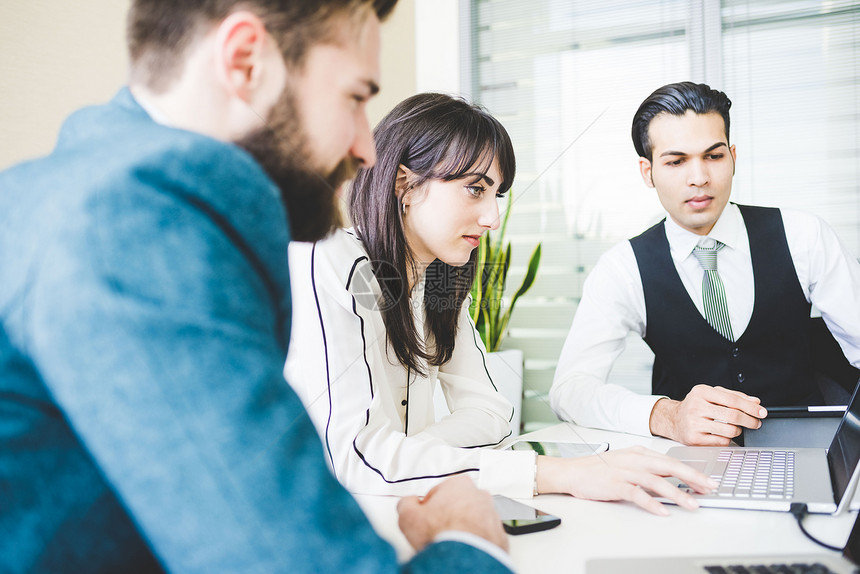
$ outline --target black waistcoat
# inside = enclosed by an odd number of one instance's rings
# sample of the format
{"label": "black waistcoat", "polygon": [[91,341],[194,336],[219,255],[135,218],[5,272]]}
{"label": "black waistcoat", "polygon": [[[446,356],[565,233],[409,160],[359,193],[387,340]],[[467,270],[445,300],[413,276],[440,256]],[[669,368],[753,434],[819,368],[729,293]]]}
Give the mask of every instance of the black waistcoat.
{"label": "black waistcoat", "polygon": [[822,396],[813,382],[810,348],[810,305],[803,294],[788,247],[781,215],[778,209],[746,206],[739,206],[748,233],[754,277],[755,295],[754,307],[748,327],[735,342],[729,341],[711,327],[697,309],[685,288],[672,260],[663,221],[631,240],[642,280],[646,306],[646,342],[655,354],[652,378],[652,391],[681,401],[695,384],[702,383],[738,390],[761,398],[763,406],[820,404]]}

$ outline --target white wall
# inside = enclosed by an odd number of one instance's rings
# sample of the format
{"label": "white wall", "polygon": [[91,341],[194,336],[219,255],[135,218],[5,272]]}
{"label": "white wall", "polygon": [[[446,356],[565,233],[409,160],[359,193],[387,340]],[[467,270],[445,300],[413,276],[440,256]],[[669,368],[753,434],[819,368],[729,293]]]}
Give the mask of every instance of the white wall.
{"label": "white wall", "polygon": [[88,0],[84,2],[71,2],[67,0],[17,0],[0,2],[0,135],[0,169],[24,159],[46,154],[52,149],[61,123],[70,112],[85,105],[102,102],[110,98],[125,81],[127,64],[124,31],[128,0]]}
{"label": "white wall", "polygon": [[[100,103],[110,99],[126,81],[127,61],[125,42],[125,20],[130,0],[87,0],[83,3],[64,0],[8,0],[0,3],[0,170],[25,159],[47,154],[52,149],[62,121],[73,111],[85,105]],[[416,92],[415,37],[415,0],[401,0],[389,20],[383,24],[382,91],[370,104],[369,115],[372,126],[398,102]]]}
{"label": "white wall", "polygon": [[416,67],[416,92],[435,91],[457,95],[461,91],[460,0],[414,0],[415,8],[415,45]]}
{"label": "white wall", "polygon": [[381,91],[368,105],[368,114],[371,126],[376,125],[380,119],[398,103],[416,92],[416,0],[399,0],[394,12],[382,26]]}

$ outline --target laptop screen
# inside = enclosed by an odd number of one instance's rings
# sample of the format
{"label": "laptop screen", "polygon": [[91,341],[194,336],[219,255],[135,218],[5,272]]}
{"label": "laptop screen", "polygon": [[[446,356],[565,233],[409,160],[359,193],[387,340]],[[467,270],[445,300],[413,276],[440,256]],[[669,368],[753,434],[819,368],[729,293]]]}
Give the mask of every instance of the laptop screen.
{"label": "laptop screen", "polygon": [[857,564],[860,559],[860,513],[858,515],[843,551],[843,555],[854,563]]}
{"label": "laptop screen", "polygon": [[858,394],[859,386],[855,390],[847,409],[828,451],[827,455],[834,495],[837,504],[841,501],[849,484],[860,457],[860,398]]}

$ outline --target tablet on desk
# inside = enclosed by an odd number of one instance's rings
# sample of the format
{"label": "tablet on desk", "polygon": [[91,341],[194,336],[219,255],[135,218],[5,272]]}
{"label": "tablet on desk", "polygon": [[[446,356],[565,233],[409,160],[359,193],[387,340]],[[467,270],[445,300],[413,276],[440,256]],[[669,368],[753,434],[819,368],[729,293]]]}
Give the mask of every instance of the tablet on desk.
{"label": "tablet on desk", "polygon": [[568,458],[580,457],[605,452],[609,447],[608,442],[594,443],[560,442],[561,441],[538,441],[518,440],[509,447],[513,450],[518,450],[533,451],[540,455]]}
{"label": "tablet on desk", "polygon": [[823,405],[819,406],[777,406],[767,407],[769,419],[782,418],[834,418],[841,419],[845,412],[847,407],[846,405]]}
{"label": "tablet on desk", "polygon": [[743,446],[802,448],[828,448],[846,409],[846,405],[823,405],[821,406],[777,406],[767,407],[768,415],[762,422],[762,426],[757,430],[743,429]]}

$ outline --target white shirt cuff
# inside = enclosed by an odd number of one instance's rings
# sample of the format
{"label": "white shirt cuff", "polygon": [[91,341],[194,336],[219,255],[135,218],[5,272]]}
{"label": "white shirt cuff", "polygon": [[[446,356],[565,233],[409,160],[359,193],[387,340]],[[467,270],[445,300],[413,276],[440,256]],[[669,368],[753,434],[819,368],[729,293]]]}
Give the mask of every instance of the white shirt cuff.
{"label": "white shirt cuff", "polygon": [[647,405],[647,414],[644,420],[645,425],[641,432],[637,433],[641,436],[654,436],[650,429],[650,417],[657,402],[661,399],[669,397],[662,395],[651,395],[647,396],[643,396],[643,399],[641,407],[644,414]]}
{"label": "white shirt cuff", "polygon": [[535,453],[528,451],[480,449],[479,477],[477,485],[479,489],[486,490],[493,494],[501,494],[513,498],[531,498],[533,495],[535,479]]}

